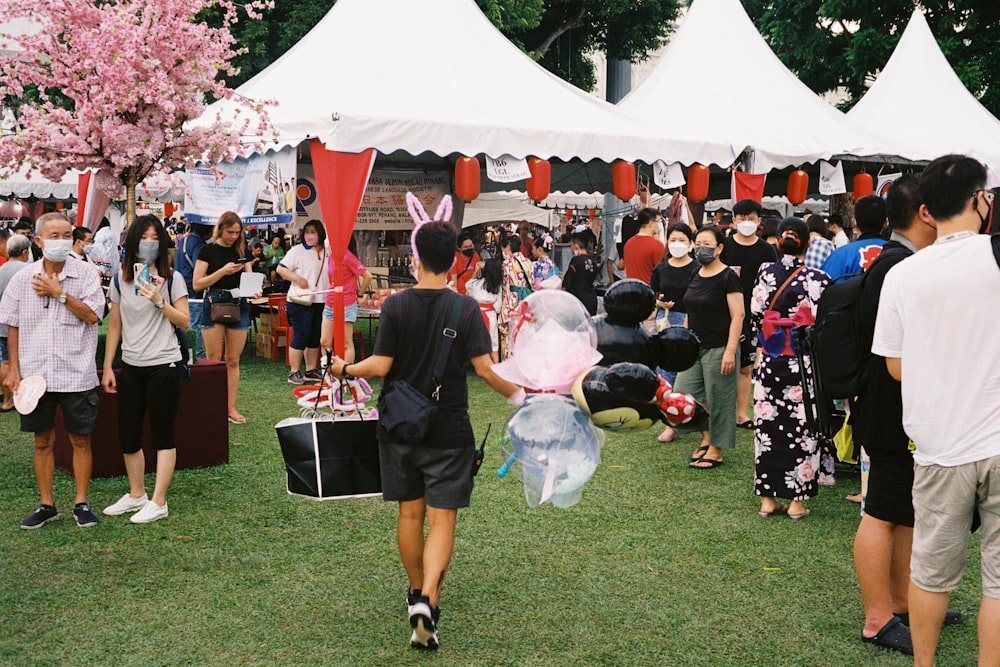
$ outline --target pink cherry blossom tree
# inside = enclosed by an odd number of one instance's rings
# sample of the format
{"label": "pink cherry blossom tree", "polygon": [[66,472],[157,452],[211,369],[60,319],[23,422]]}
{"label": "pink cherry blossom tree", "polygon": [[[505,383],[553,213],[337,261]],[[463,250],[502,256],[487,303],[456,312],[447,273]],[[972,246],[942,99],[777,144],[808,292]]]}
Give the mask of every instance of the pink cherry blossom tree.
{"label": "pink cherry blossom tree", "polygon": [[[260,10],[271,5],[265,0],[158,0],[0,0],[0,15],[6,21],[23,19],[32,25],[25,35],[0,35],[0,101],[15,112],[14,128],[0,136],[0,173],[7,174],[29,162],[47,178],[59,181],[68,169],[99,169],[98,186],[112,196],[119,196],[125,187],[128,222],[135,217],[135,186],[148,176],[192,166],[197,160],[213,164],[262,147],[260,140],[270,129],[265,102],[246,99],[227,87],[224,78],[238,73],[229,63],[240,52],[229,30],[243,12],[250,20],[260,20]],[[231,99],[232,117],[201,118],[210,97]],[[208,15],[215,17],[213,26],[204,21]],[[241,136],[253,136],[241,146]]]}

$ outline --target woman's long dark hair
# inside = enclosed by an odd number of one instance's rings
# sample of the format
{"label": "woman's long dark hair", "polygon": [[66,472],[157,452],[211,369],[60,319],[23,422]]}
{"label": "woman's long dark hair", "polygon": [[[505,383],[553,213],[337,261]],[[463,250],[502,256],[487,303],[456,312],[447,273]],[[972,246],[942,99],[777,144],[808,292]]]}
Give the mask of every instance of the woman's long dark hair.
{"label": "woman's long dark hair", "polygon": [[483,266],[482,271],[483,285],[487,292],[494,294],[499,293],[503,282],[503,260],[499,257],[495,257],[486,261]]}
{"label": "woman's long dark hair", "polygon": [[168,235],[161,222],[156,216],[147,214],[136,218],[127,231],[124,243],[124,258],[121,270],[122,279],[126,282],[133,283],[135,279],[134,270],[134,264],[139,261],[137,252],[139,243],[143,236],[149,228],[153,227],[156,231],[159,243],[159,253],[154,264],[158,275],[166,279],[170,277],[171,273],[168,251]]}

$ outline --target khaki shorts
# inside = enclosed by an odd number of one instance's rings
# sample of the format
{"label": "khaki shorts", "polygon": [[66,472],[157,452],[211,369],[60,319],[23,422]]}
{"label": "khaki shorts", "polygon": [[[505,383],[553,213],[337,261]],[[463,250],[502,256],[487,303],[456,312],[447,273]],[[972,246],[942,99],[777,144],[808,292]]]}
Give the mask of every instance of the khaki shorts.
{"label": "khaki shorts", "polygon": [[969,538],[974,509],[978,508],[981,521],[981,567],[983,595],[1000,600],[1000,455],[988,459],[953,467],[915,465],[913,492],[915,520],[911,561],[911,581],[921,589],[932,592],[950,592],[959,586],[966,561]]}

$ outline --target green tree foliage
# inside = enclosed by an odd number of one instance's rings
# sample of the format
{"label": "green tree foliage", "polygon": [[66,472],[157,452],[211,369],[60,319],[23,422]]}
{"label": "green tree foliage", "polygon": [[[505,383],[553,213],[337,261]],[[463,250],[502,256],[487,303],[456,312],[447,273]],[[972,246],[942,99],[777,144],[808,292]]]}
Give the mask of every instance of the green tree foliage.
{"label": "green tree foliage", "polygon": [[[846,110],[862,97],[868,86],[888,60],[908,22],[916,4],[914,0],[743,0],[744,7],[777,56],[809,86],[820,94],[843,86],[850,98],[841,106]],[[1000,115],[1000,3],[996,0],[921,0],[920,4],[938,44],[963,83],[994,115]]]}
{"label": "green tree foliage", "polygon": [[[476,0],[485,15],[509,39],[551,71],[583,89],[590,90],[596,81],[593,65],[585,56],[595,50],[606,50],[610,57],[638,62],[645,59],[660,46],[672,29],[682,0]],[[233,87],[238,86],[266,67],[306,34],[331,8],[335,0],[316,0],[306,3],[289,0],[275,0],[273,9],[267,13],[264,21],[238,23],[232,30],[247,51],[234,62],[241,69],[239,76],[227,82]]]}

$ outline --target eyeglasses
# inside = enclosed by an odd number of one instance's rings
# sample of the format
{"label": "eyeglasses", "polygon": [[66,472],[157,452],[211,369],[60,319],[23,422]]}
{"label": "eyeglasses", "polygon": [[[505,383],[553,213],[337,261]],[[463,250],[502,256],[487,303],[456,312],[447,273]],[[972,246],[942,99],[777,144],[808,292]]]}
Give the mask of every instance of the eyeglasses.
{"label": "eyeglasses", "polygon": [[995,194],[993,190],[984,189],[980,189],[973,192],[970,196],[974,198],[980,193],[983,193],[985,198],[988,203],[993,203],[995,198]]}

